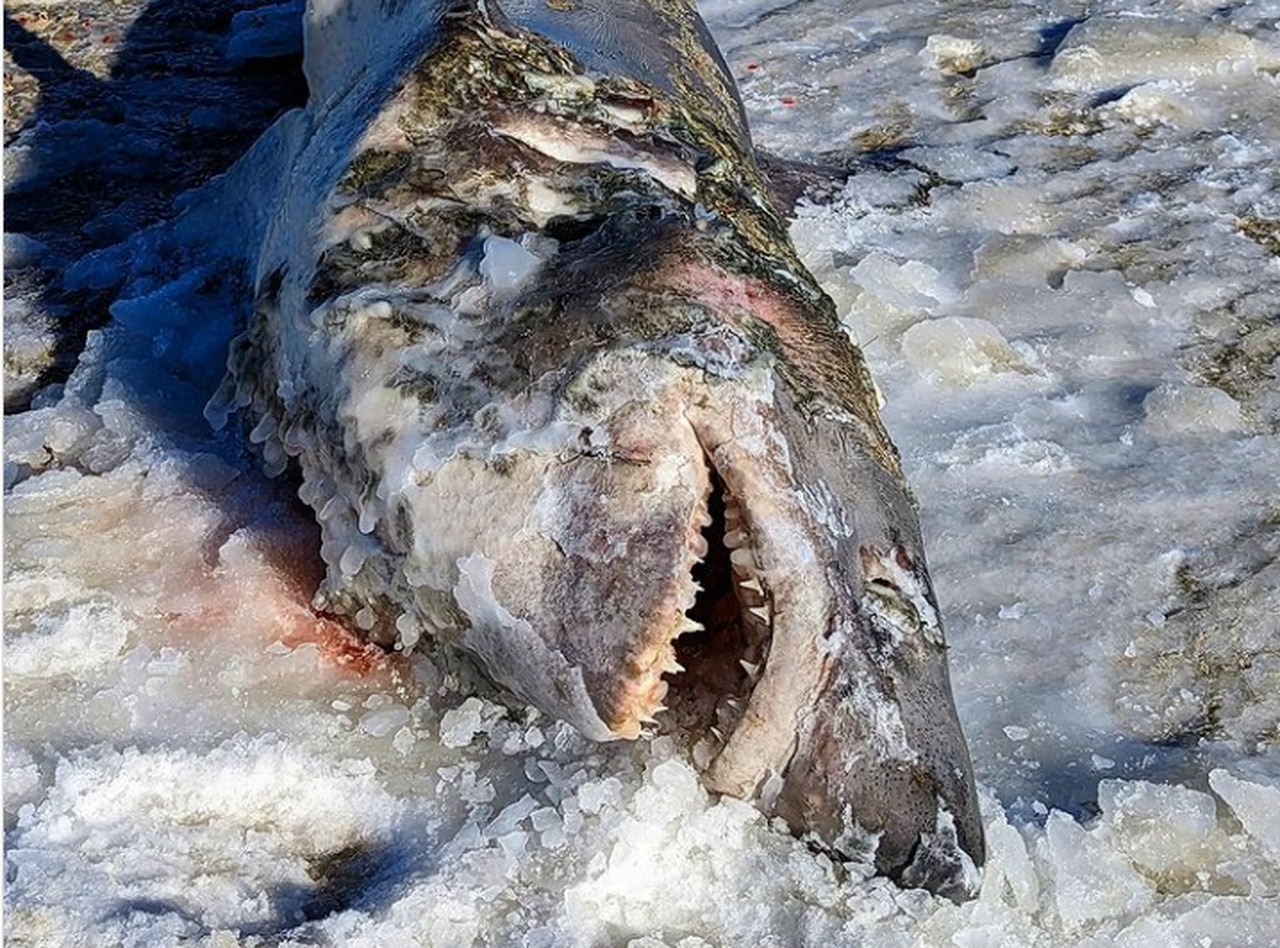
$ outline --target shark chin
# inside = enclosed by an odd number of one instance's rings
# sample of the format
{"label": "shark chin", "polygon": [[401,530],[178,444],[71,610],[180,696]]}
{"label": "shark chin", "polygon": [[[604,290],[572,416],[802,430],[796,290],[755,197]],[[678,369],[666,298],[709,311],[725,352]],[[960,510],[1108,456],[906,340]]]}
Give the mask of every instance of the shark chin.
{"label": "shark chin", "polygon": [[241,411],[270,471],[294,467],[321,527],[326,575],[316,604],[383,646],[466,654],[497,686],[600,741],[675,734],[711,790],[748,799],[838,857],[865,859],[900,882],[959,899],[974,894],[985,850],[972,769],[950,692],[944,636],[914,509],[863,358],[839,326],[833,306],[798,259],[757,164],[736,90],[692,3],[624,0],[556,4],[490,2],[311,6],[307,15],[308,108],[288,117],[246,161],[271,162],[278,178],[254,259],[257,301],[209,414]]}

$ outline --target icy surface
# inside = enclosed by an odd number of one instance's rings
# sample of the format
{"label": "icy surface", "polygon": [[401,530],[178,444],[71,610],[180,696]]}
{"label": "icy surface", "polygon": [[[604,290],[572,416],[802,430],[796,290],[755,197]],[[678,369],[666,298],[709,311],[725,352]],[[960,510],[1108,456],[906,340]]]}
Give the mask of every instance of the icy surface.
{"label": "icy surface", "polygon": [[[1280,398],[1278,394],[1280,3],[1144,3],[711,0],[702,4],[741,86],[759,144],[792,157],[832,156],[858,172],[835,202],[802,209],[793,237],[871,359],[923,519],[950,644],[954,688],[984,796],[990,854],[979,899],[958,907],[830,863],[737,800],[712,800],[666,741],[601,747],[530,711],[505,708],[421,659],[367,651],[308,608],[318,575],[316,532],[282,481],[267,481],[230,431],[211,433],[201,411],[217,383],[244,289],[221,280],[215,252],[172,254],[156,234],[72,269],[85,286],[103,286],[125,268],[136,274],[65,384],[34,393],[31,410],[6,418],[5,720],[6,942],[19,944],[662,945],[1270,945],[1280,921]],[[487,277],[497,290],[531,277],[535,263],[521,246],[493,244]],[[288,42],[275,21],[247,23],[234,55]],[[5,246],[10,267],[39,266],[40,248],[15,236]],[[181,231],[232,233],[212,207]],[[44,322],[13,351],[39,354]]]}

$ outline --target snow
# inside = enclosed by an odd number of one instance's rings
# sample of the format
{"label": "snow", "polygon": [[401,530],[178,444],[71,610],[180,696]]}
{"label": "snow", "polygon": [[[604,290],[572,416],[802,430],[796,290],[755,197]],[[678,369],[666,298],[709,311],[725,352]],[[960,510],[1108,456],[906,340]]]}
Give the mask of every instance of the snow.
{"label": "snow", "polygon": [[[855,157],[859,174],[833,203],[804,207],[792,231],[804,259],[829,289],[886,397],[886,417],[919,503],[950,646],[953,685],[983,794],[989,854],[978,899],[959,907],[834,863],[735,799],[712,799],[667,740],[602,746],[524,708],[497,705],[483,686],[419,657],[366,650],[308,608],[318,576],[316,531],[283,481],[264,478],[234,432],[213,432],[202,417],[248,290],[221,279],[217,255],[234,234],[264,227],[250,200],[76,263],[68,273],[85,288],[135,273],[65,384],[34,393],[32,409],[6,418],[4,799],[7,943],[64,945],[1268,945],[1280,921],[1280,342],[1273,335],[1280,262],[1263,238],[1279,215],[1280,4],[710,0],[701,4],[740,84],[759,145],[791,156]],[[496,240],[485,247],[489,281],[498,290],[532,277],[536,249]],[[287,43],[278,7],[241,18],[235,56]],[[40,361],[44,327],[5,305],[22,367]],[[40,245],[6,235],[6,267],[43,266]],[[365,48],[320,31],[309,54],[357,58]],[[177,253],[171,247],[218,225],[223,247]]]}

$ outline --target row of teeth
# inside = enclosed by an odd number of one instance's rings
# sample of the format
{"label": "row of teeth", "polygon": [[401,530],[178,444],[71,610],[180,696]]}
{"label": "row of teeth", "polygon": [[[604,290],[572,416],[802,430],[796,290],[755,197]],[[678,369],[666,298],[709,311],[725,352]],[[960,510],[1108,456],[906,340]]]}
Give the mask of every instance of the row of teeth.
{"label": "row of teeth", "polygon": [[[765,658],[764,648],[768,643],[773,621],[773,612],[770,598],[759,577],[760,567],[753,551],[750,534],[743,520],[741,508],[730,496],[726,496],[726,530],[724,542],[729,551],[733,576],[746,627],[754,642],[748,657],[739,660],[739,665],[745,674],[749,692],[759,680]],[[729,735],[736,729],[746,708],[746,695],[724,695],[715,708],[715,722],[691,750],[695,766],[705,770],[723,748]]]}
{"label": "row of teeth", "polygon": [[[750,535],[742,519],[741,509],[729,495],[726,499],[726,534],[724,540],[726,546],[730,551],[730,559],[735,582],[738,587],[738,597],[747,618],[748,627],[754,632],[757,645],[767,641],[772,628],[773,612],[770,598],[759,578],[760,567],[750,543]],[[757,678],[763,655],[756,654],[750,657],[758,661],[742,660],[741,664],[753,685]]]}
{"label": "row of teeth", "polygon": [[[633,684],[628,687],[630,694],[623,706],[635,710],[635,719],[642,725],[651,726],[659,723],[655,716],[668,709],[664,702],[671,686],[664,676],[683,673],[687,670],[676,659],[675,640],[683,635],[704,630],[704,626],[687,615],[702,590],[701,584],[693,583],[689,588],[686,599],[680,606],[679,623],[667,642],[652,648],[633,661],[628,671]],[[713,521],[708,511],[704,505],[695,514],[689,527],[688,548],[693,556],[685,568],[691,571],[695,563],[705,558],[709,548],[701,531]]]}
{"label": "row of teeth", "polygon": [[[743,522],[740,507],[727,497],[725,545],[730,549],[731,564],[746,625],[754,642],[754,649],[739,662],[749,689],[758,682],[765,658],[763,646],[767,643],[773,620],[770,598],[758,575],[759,566],[750,546],[750,535]],[[664,704],[670,685],[664,676],[684,673],[685,669],[676,658],[675,641],[682,635],[704,631],[706,626],[686,615],[704,588],[695,582],[689,588],[688,599],[669,642],[652,649],[636,660],[631,669],[632,694],[627,706],[639,710],[636,719],[642,725],[657,725],[656,715],[668,709]],[[744,695],[724,695],[716,707],[714,724],[694,749],[695,763],[702,766],[718,753],[742,716],[746,703]],[[692,558],[689,567],[706,558],[710,547],[702,531],[713,522],[709,510],[702,508],[690,524],[689,548]]]}

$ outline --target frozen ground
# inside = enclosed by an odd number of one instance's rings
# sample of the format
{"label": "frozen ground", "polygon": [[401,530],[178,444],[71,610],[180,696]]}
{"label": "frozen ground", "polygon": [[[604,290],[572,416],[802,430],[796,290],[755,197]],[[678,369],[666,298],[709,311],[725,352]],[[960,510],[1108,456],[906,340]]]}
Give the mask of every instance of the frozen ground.
{"label": "frozen ground", "polygon": [[[420,660],[363,651],[306,609],[315,572],[315,535],[283,483],[265,480],[230,435],[213,436],[200,413],[220,374],[240,288],[223,282],[215,248],[192,244],[201,223],[77,265],[71,283],[119,297],[66,384],[36,391],[29,410],[6,418],[4,770],[7,942],[12,944],[671,945],[1273,945],[1280,920],[1280,197],[1280,3],[967,3],[722,0],[702,4],[741,84],[759,144],[787,156],[825,155],[859,172],[835,202],[803,210],[793,235],[871,356],[921,509],[949,633],[955,690],[987,805],[990,856],[981,899],[958,907],[832,866],[734,800],[710,801],[664,742],[600,748],[529,712],[507,710]],[[23,307],[24,274],[50,261],[28,238],[5,236],[6,277]],[[6,304],[7,349],[42,338]],[[269,20],[240,21],[241,47],[276,41]]]}

